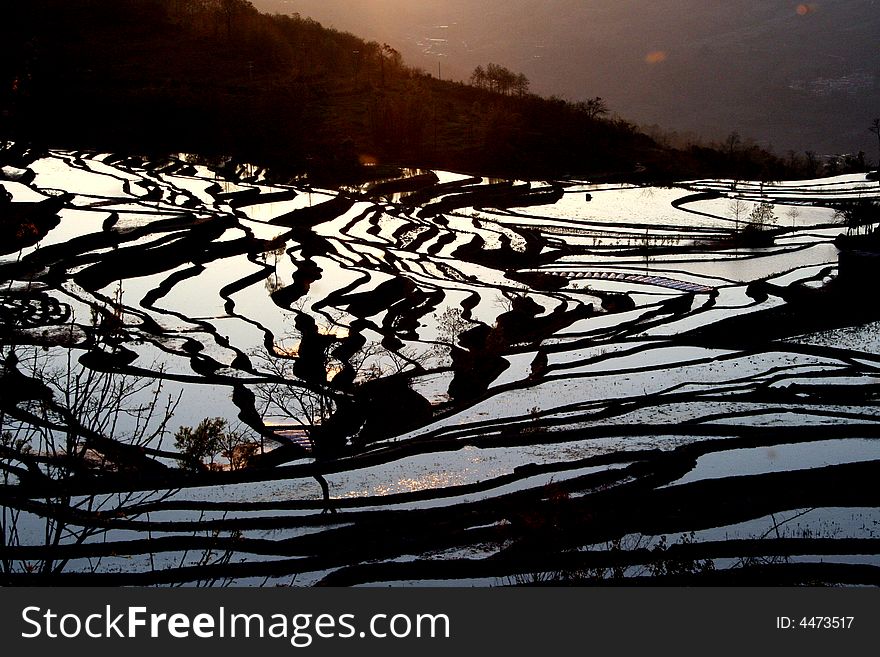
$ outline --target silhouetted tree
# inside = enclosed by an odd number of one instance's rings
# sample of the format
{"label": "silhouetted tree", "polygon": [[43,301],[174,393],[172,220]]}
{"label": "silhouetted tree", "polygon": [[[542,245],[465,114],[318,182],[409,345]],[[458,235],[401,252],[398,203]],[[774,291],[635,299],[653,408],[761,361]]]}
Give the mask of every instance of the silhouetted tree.
{"label": "silhouetted tree", "polygon": [[818,171],[819,165],[817,154],[814,151],[808,150],[805,153],[807,172],[808,175],[816,175]]}
{"label": "silhouetted tree", "polygon": [[521,97],[525,96],[528,92],[530,83],[528,79],[524,74],[521,73],[516,76],[514,84],[514,89],[516,94]]}
{"label": "silhouetted tree", "polygon": [[478,65],[474,70],[471,75],[470,80],[471,85],[481,89],[485,89],[487,85],[487,80],[486,73],[482,66]]}
{"label": "silhouetted tree", "polygon": [[470,76],[470,84],[480,89],[484,89],[505,95],[516,95],[522,97],[528,94],[529,80],[523,73],[515,73],[503,66],[491,63],[484,68],[478,65]]}
{"label": "silhouetted tree", "polygon": [[588,100],[577,103],[576,108],[585,114],[588,118],[593,119],[609,114],[609,109],[605,100],[600,97],[595,97]]}
{"label": "silhouetted tree", "polygon": [[848,234],[859,234],[864,227],[867,232],[872,232],[874,224],[880,221],[880,202],[873,199],[859,198],[859,199],[843,202],[835,205],[835,218],[845,224]]}
{"label": "silhouetted tree", "polygon": [[750,228],[760,230],[762,230],[776,222],[776,218],[774,212],[775,206],[769,202],[763,201],[755,206],[749,216]]}
{"label": "silhouetted tree", "polygon": [[880,167],[880,118],[875,118],[869,130],[877,136],[878,140],[878,167]]}
{"label": "silhouetted tree", "polygon": [[402,68],[402,55],[395,49],[386,43],[380,47],[378,52],[379,56],[381,76],[381,85],[384,89],[386,85],[386,62],[389,64],[388,69],[389,71]]}
{"label": "silhouetted tree", "polygon": [[735,227],[738,232],[740,224],[743,217],[746,213],[748,209],[748,204],[740,198],[736,198],[730,200],[729,206],[729,210],[735,221]]}
{"label": "silhouetted tree", "polygon": [[731,157],[735,154],[737,150],[742,144],[742,139],[738,132],[732,131],[725,140],[723,146],[725,152]]}
{"label": "silhouetted tree", "polygon": [[175,436],[175,447],[182,453],[181,462],[186,468],[196,471],[207,467],[204,461],[208,458],[213,465],[214,460],[221,450],[221,440],[227,425],[225,418],[205,418],[195,429],[191,427],[180,427]]}

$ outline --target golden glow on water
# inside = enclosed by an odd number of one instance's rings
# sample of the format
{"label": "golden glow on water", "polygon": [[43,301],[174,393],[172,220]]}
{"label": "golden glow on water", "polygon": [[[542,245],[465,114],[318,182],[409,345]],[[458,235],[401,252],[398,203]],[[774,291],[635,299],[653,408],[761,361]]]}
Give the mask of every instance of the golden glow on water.
{"label": "golden glow on water", "polygon": [[453,485],[459,485],[467,483],[467,471],[454,473],[448,472],[427,473],[420,477],[414,478],[402,478],[392,484],[378,484],[367,490],[359,490],[346,492],[339,497],[343,498],[355,498],[375,496],[380,497],[394,494],[414,492],[435,489],[440,489]]}
{"label": "golden glow on water", "polygon": [[453,486],[462,486],[508,474],[512,470],[500,463],[496,463],[494,458],[488,458],[477,449],[472,447],[465,447],[459,455],[464,456],[464,460],[444,465],[434,463],[435,470],[421,473],[416,476],[391,477],[388,483],[378,482],[369,484],[365,487],[338,494],[338,498],[380,497],[395,494],[416,492],[430,490],[440,490]]}
{"label": "golden glow on water", "polygon": [[449,473],[431,473],[418,478],[412,478],[402,479],[398,481],[398,487],[407,492],[412,492],[430,489],[444,488],[455,483],[462,483],[459,476],[453,476]]}
{"label": "golden glow on water", "polygon": [[812,13],[816,10],[816,4],[799,4],[796,9],[797,14],[800,16],[805,16]]}

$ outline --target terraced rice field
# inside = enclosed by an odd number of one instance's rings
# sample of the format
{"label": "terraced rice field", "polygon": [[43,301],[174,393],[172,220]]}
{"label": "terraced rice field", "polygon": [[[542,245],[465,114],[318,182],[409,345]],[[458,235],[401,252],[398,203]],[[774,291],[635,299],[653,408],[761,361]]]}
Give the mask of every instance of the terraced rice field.
{"label": "terraced rice field", "polygon": [[[880,412],[880,313],[872,277],[840,267],[834,239],[846,230],[834,213],[841,203],[879,199],[880,186],[862,174],[798,182],[689,181],[667,188],[572,181],[496,181],[445,172],[406,172],[402,178],[358,188],[327,189],[273,183],[252,166],[214,170],[179,159],[160,161],[61,151],[12,158],[8,145],[0,185],[6,190],[5,212],[32,227],[0,255],[0,418],[2,422],[2,577],[7,583],[312,585],[600,583],[873,584],[880,582]],[[181,457],[173,435],[208,418],[225,419],[227,444],[193,463]],[[749,211],[760,201],[774,204],[775,224],[747,230]]]}

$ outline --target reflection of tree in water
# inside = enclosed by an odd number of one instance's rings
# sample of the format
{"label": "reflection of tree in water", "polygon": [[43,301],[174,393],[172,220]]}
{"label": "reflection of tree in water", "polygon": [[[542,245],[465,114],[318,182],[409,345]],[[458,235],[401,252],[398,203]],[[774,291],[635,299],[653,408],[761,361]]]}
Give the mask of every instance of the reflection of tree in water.
{"label": "reflection of tree in water", "polygon": [[[346,448],[383,435],[390,435],[400,424],[389,418],[382,433],[376,423],[377,389],[392,388],[413,404],[424,400],[409,387],[412,375],[422,371],[429,354],[410,347],[391,350],[368,340],[357,330],[343,324],[340,315],[331,316],[319,325],[310,315],[298,310],[292,332],[274,345],[273,353],[254,351],[251,359],[270,375],[269,380],[256,386],[259,413],[279,430],[297,428],[306,432],[313,453],[319,457],[339,456]],[[398,411],[397,417],[406,416],[406,408]],[[353,327],[360,328],[356,320]]]}
{"label": "reflection of tree in water", "polygon": [[462,309],[450,306],[446,308],[443,312],[434,316],[437,323],[437,339],[432,351],[439,358],[447,357],[458,344],[458,340],[463,333],[474,325],[474,323],[465,318]]}
{"label": "reflection of tree in water", "polygon": [[273,269],[272,274],[265,279],[264,285],[267,292],[271,295],[281,290],[284,286],[284,282],[282,281],[278,272],[279,259],[286,254],[286,247],[282,246],[268,252],[273,258]]}

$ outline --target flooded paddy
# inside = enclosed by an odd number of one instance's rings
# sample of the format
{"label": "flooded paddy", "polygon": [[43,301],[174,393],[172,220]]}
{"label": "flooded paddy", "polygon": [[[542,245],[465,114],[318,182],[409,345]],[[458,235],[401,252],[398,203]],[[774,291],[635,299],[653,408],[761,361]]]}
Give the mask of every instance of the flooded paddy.
{"label": "flooded paddy", "polygon": [[[23,225],[0,254],[2,569],[7,583],[106,584],[476,584],[585,583],[876,584],[880,579],[880,411],[879,308],[869,280],[842,273],[835,238],[847,230],[836,213],[842,203],[880,199],[880,186],[861,175],[797,182],[692,181],[665,188],[570,181],[506,182],[439,172],[345,191],[276,184],[250,166],[215,171],[179,158],[159,161],[79,152],[15,153],[10,146],[3,153],[0,204]],[[762,202],[773,205],[774,221],[747,231],[749,211]]]}

